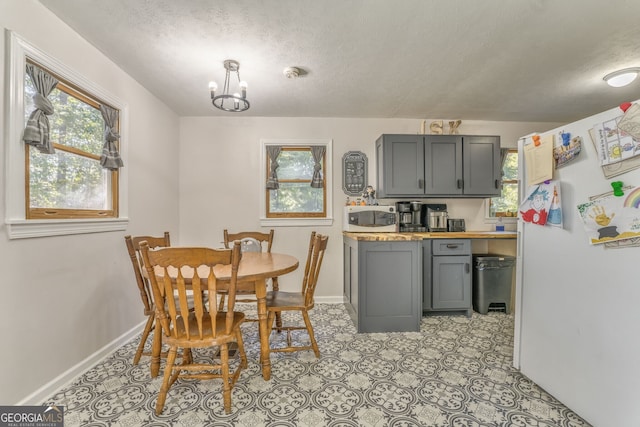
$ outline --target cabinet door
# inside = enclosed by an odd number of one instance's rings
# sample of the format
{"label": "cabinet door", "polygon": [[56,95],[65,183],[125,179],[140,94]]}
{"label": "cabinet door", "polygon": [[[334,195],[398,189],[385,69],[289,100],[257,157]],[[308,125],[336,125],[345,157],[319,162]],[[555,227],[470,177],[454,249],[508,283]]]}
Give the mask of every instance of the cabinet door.
{"label": "cabinet door", "polygon": [[432,256],[432,307],[435,309],[448,309],[455,310],[470,309],[472,305],[471,294],[471,255],[466,256]]}
{"label": "cabinet door", "polygon": [[419,135],[382,135],[376,142],[377,188],[379,197],[398,196],[418,196],[424,194],[424,150],[423,137]]}
{"label": "cabinet door", "polygon": [[430,135],[425,137],[425,193],[428,195],[458,195],[463,193],[463,156],[462,137],[454,135],[440,135],[434,136]]}
{"label": "cabinet door", "polygon": [[420,253],[421,241],[403,242],[398,241],[388,242],[368,242],[359,242],[358,253],[360,271],[358,289],[359,296],[358,321],[358,332],[366,332],[419,331],[422,309],[422,282]]}
{"label": "cabinet door", "polygon": [[431,287],[432,279],[432,261],[431,240],[426,239],[422,241],[422,273],[423,271],[422,280],[422,290],[423,294],[422,307],[423,311],[429,311],[432,307],[432,285]]}
{"label": "cabinet door", "polygon": [[501,171],[502,167],[500,163],[500,139],[496,136],[463,136],[463,143],[464,183],[464,195],[500,196],[501,192]]}

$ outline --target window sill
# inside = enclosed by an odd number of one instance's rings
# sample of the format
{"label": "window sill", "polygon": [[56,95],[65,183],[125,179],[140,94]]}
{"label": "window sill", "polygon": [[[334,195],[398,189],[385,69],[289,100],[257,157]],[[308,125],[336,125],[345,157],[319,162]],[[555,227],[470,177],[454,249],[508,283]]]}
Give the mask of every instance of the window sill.
{"label": "window sill", "polygon": [[272,226],[331,226],[333,223],[333,218],[260,218],[260,225],[265,227]]}
{"label": "window sill", "polygon": [[499,222],[499,219],[501,218],[503,223],[517,223],[518,217],[489,217],[485,217],[485,223],[495,223]]}
{"label": "window sill", "polygon": [[67,220],[6,220],[6,226],[9,239],[18,239],[79,234],[83,234],[103,232],[122,231],[126,229],[128,225],[128,218],[119,218],[115,219],[89,219]]}

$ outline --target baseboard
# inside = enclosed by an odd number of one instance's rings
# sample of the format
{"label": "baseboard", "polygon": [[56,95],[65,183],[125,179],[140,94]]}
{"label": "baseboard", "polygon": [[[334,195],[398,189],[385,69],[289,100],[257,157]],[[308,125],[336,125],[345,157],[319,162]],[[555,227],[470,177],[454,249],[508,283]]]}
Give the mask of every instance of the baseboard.
{"label": "baseboard", "polygon": [[29,395],[15,404],[17,405],[40,405],[48,398],[83,374],[142,332],[146,319],[109,343],[88,357],[58,376]]}
{"label": "baseboard", "polygon": [[317,296],[314,296],[314,299],[315,303],[322,304],[341,304],[345,302],[343,296],[325,296],[321,297]]}

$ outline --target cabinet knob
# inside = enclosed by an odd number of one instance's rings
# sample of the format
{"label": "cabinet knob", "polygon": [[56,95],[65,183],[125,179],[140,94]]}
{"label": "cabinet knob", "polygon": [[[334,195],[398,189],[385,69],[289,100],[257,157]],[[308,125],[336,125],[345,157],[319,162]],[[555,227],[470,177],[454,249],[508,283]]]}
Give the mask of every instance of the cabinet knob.
{"label": "cabinet knob", "polygon": [[457,187],[458,189],[462,189],[463,187],[463,181],[462,179],[458,179],[457,182]]}
{"label": "cabinet knob", "polygon": [[466,273],[470,273],[470,265],[469,263],[465,263],[465,269]]}
{"label": "cabinet knob", "polygon": [[424,180],[422,179],[418,179],[418,187],[419,189],[423,189],[424,187]]}

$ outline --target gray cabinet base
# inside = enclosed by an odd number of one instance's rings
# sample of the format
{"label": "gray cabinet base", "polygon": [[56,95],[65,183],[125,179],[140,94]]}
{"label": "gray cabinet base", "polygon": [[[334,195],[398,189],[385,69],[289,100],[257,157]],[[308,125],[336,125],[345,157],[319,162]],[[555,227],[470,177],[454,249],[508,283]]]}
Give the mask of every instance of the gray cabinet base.
{"label": "gray cabinet base", "polygon": [[344,237],[344,280],[345,304],[359,332],[400,332],[419,331],[422,314],[422,282],[420,253],[421,241],[395,241],[391,242],[373,241],[358,241]]}

